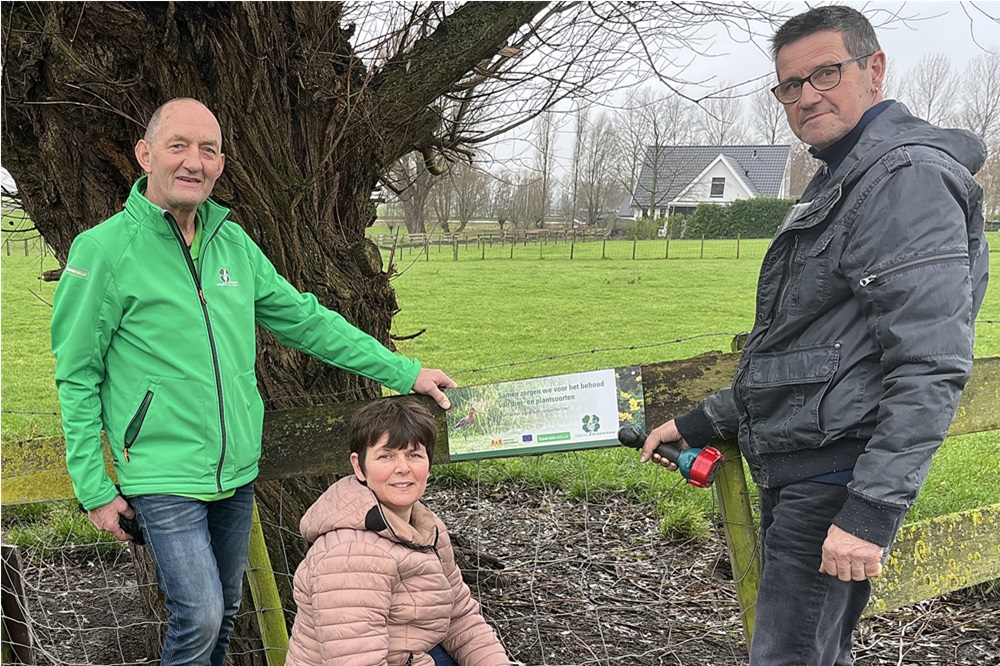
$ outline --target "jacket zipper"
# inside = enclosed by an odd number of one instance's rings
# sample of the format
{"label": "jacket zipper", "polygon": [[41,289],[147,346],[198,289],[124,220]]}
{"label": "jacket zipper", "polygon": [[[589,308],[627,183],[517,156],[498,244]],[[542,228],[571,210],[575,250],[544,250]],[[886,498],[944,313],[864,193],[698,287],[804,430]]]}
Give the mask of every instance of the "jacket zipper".
{"label": "jacket zipper", "polygon": [[924,264],[963,258],[967,256],[965,253],[952,253],[948,254],[914,260],[900,264],[880,273],[873,273],[866,276],[859,281],[859,285],[864,288],[876,280],[887,276],[901,270]]}
{"label": "jacket zipper", "polygon": [[155,394],[148,389],[137,411],[127,426],[124,437],[123,448],[124,459],[126,463],[130,462],[129,449],[134,443],[138,435],[148,411],[151,402]]}
{"label": "jacket zipper", "polygon": [[[186,243],[173,216],[168,211],[164,211],[164,217],[172,223],[171,227],[181,247],[187,265],[197,291],[206,326],[213,361],[213,365],[217,389],[221,439],[221,450],[216,472],[217,492],[222,492],[221,477],[227,450],[227,438],[220,365],[212,327],[206,302],[197,269],[195,267]],[[203,249],[218,232],[221,223],[214,233],[202,243]]]}

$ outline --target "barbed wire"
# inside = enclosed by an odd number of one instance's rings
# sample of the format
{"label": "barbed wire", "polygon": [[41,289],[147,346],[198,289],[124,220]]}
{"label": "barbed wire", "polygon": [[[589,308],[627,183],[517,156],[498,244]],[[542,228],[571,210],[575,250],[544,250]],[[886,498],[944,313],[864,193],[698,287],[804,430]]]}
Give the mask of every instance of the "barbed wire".
{"label": "barbed wire", "polygon": [[452,377],[466,374],[519,366],[584,355],[616,351],[633,351],[653,348],[690,341],[703,338],[727,336],[731,338],[739,334],[737,333],[718,332],[699,334],[682,338],[641,345],[634,345],[615,347],[598,348],[545,356],[527,360],[460,370],[449,373]]}

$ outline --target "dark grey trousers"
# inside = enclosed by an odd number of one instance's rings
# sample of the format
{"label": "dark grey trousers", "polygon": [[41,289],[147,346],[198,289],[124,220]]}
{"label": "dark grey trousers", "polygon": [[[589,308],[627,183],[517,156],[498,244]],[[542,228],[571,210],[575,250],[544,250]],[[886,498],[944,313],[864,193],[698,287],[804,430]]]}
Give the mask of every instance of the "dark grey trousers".
{"label": "dark grey trousers", "polygon": [[842,507],[847,495],[846,487],[803,480],[780,488],[760,489],[761,517],[760,532],[762,575],[757,601],[750,662],[752,666],[850,666],[853,662],[851,652],[853,631],[870,597],[870,582],[842,582],[838,578],[819,572],[822,556],[822,546],[833,519]]}

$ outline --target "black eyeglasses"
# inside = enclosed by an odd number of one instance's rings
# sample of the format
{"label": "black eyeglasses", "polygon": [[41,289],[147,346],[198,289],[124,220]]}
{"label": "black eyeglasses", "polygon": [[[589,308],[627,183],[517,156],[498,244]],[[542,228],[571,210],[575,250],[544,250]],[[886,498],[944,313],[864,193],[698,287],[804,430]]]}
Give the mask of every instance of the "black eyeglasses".
{"label": "black eyeglasses", "polygon": [[777,100],[784,105],[792,104],[798,101],[801,97],[803,85],[808,82],[815,90],[821,92],[833,89],[841,82],[843,66],[872,56],[875,52],[849,59],[839,63],[824,66],[811,73],[808,77],[800,79],[792,79],[779,84],[771,89]]}

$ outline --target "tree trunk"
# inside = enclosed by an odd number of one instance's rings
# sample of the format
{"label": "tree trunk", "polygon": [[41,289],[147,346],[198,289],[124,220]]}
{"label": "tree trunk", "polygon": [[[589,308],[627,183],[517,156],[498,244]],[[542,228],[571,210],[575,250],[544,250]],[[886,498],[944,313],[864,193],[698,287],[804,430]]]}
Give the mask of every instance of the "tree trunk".
{"label": "tree trunk", "polygon": [[[341,27],[341,3],[5,3],[3,10],[3,161],[16,182],[27,212],[62,264],[74,237],[120,210],[135,179],[140,175],[132,150],[154,108],[173,97],[195,97],[213,109],[222,127],[226,167],[212,197],[232,209],[231,217],[261,246],[282,276],[391,348],[388,332],[398,305],[377,249],[363,234],[377,213],[370,195],[390,163],[432,138],[437,117],[428,106],[483,58],[492,58],[509,37],[545,3],[473,3],[460,7],[408,50],[405,67],[394,62],[372,77],[349,43],[355,27]],[[335,369],[278,343],[269,333],[258,330],[257,383],[268,409],[374,397],[380,392],[375,383]],[[289,580],[306,548],[298,534],[298,518],[332,479],[311,477],[292,484],[258,483],[258,505],[289,620],[294,613]],[[264,663],[263,653],[239,654],[258,642],[252,612],[236,628],[248,644],[233,643],[233,663]],[[159,600],[144,599],[145,608],[163,607]],[[140,563],[148,580],[149,560]]]}

